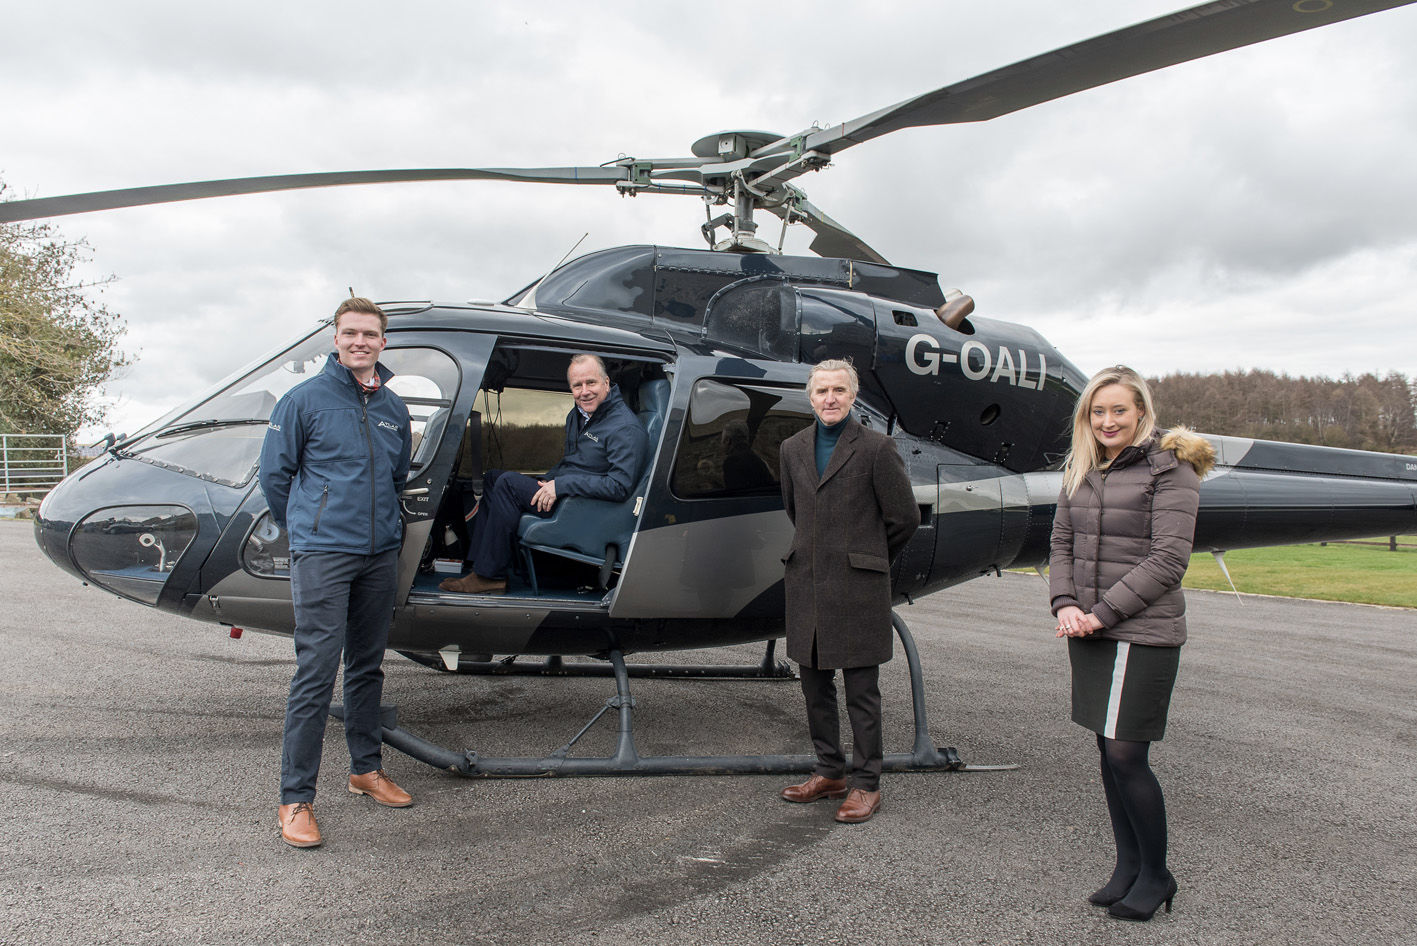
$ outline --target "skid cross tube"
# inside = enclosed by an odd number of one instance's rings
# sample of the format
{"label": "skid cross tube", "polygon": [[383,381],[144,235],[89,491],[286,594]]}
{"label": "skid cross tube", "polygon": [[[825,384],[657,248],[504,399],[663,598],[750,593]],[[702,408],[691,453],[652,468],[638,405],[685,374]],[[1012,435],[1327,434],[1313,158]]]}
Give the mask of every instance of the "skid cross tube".
{"label": "skid cross tube", "polygon": [[[635,746],[633,728],[634,701],[629,688],[630,675],[620,651],[612,648],[607,657],[616,681],[616,693],[570,741],[545,758],[518,757],[484,758],[473,752],[458,753],[425,741],[398,726],[396,706],[381,707],[384,742],[422,762],[468,777],[489,778],[658,775],[798,774],[810,772],[817,761],[813,755],[641,756]],[[963,763],[954,747],[935,748],[930,739],[923,690],[923,675],[913,635],[899,615],[893,613],[892,624],[901,640],[909,668],[915,736],[911,753],[886,753],[882,764],[885,772],[965,771],[992,771],[1014,769],[1015,765],[970,765]],[[617,747],[612,757],[571,758],[570,749],[609,711],[617,710]],[[343,718],[342,706],[331,706],[331,715]]]}

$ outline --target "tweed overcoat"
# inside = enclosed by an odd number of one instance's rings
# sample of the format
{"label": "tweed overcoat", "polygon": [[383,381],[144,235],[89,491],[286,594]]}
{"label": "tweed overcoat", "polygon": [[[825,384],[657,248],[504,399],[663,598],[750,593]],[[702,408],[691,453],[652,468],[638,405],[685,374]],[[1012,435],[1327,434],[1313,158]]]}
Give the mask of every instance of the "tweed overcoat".
{"label": "tweed overcoat", "polygon": [[1186,642],[1185,604],[1180,585],[1190,559],[1198,507],[1200,478],[1213,466],[1214,448],[1203,438],[1181,427],[1121,451],[1105,473],[1091,470],[1071,498],[1065,491],[1059,497],[1051,540],[1049,581],[1052,613],[1072,604],[1096,616],[1104,627],[1093,636],[1155,646],[1178,646]]}
{"label": "tweed overcoat", "polygon": [[785,564],[787,654],[795,662],[821,669],[864,667],[888,662],[893,654],[890,563],[919,526],[920,516],[905,467],[892,439],[848,417],[824,473],[818,477],[815,455],[817,423],[785,440],[780,451],[780,479],[786,511],[796,529]]}

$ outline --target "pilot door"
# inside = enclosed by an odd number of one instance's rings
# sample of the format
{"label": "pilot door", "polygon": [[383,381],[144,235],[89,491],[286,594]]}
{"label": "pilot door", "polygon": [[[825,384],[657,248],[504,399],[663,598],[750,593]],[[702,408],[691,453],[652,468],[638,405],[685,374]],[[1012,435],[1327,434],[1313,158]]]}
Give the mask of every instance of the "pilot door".
{"label": "pilot door", "polygon": [[427,550],[443,496],[462,452],[463,440],[474,413],[474,400],[496,340],[495,336],[445,332],[434,335],[394,334],[379,360],[395,374],[388,387],[400,396],[409,410],[413,443],[410,473],[401,500],[405,523],[405,537],[399,563],[397,600],[400,606],[406,601]]}
{"label": "pilot door", "polygon": [[[436,413],[452,400],[453,410],[431,462],[411,478],[403,501],[410,525],[400,569],[401,600],[408,606],[394,627],[399,638],[415,649],[466,633],[473,609],[492,609],[529,627],[525,602],[533,600],[555,608],[605,610],[607,588],[613,588],[625,561],[644,489],[641,481],[627,500],[619,503],[578,496],[561,496],[553,516],[522,524],[505,573],[508,587],[491,602],[481,595],[441,587],[443,580],[463,573],[473,537],[468,522],[485,490],[484,473],[499,470],[539,477],[561,461],[566,451],[566,420],[575,405],[566,383],[567,367],[578,348],[504,336],[499,342],[492,339],[463,368],[460,392],[453,398],[431,394],[421,403],[430,430],[437,426]],[[602,354],[612,381],[649,435],[652,450],[657,447],[671,391],[661,356],[622,350]],[[503,639],[498,651],[516,652],[530,646],[524,634]],[[595,429],[582,435],[598,443]]]}

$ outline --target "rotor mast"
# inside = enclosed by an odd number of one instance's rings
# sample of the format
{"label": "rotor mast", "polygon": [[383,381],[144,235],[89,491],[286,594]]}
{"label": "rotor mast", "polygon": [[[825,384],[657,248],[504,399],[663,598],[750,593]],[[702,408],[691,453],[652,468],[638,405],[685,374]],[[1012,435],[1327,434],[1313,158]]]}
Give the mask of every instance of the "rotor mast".
{"label": "rotor mast", "polygon": [[[778,206],[788,197],[784,189],[774,193],[754,186],[750,177],[763,171],[756,166],[761,160],[750,160],[754,152],[782,138],[774,133],[759,131],[724,131],[701,138],[693,144],[691,151],[696,158],[705,159],[703,178],[704,194],[708,219],[701,229],[708,246],[717,251],[752,253],[773,253],[775,248],[756,236],[757,225],[753,213],[760,206]],[[714,217],[712,206],[731,204],[731,210]],[[727,230],[727,237],[717,239],[717,230],[721,227]]]}

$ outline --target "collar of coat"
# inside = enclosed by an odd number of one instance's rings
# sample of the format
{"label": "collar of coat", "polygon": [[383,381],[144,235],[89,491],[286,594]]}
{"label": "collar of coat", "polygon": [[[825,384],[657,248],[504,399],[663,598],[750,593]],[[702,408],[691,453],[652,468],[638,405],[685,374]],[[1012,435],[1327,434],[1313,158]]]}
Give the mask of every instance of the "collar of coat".
{"label": "collar of coat", "polygon": [[1151,460],[1151,473],[1155,475],[1175,467],[1176,461],[1174,455],[1158,450],[1159,435],[1154,434],[1144,442],[1127,446],[1108,465],[1107,470],[1112,471],[1130,466],[1145,458]]}
{"label": "collar of coat", "polygon": [[[848,415],[842,426],[838,441],[826,468],[817,482],[818,490],[829,481],[846,464],[857,448],[862,428],[854,416]],[[817,427],[815,422],[811,428],[811,436],[804,439],[802,448],[797,451],[796,462],[802,465],[808,476],[807,482],[811,482],[816,475],[815,442]]]}
{"label": "collar of coat", "polygon": [[594,412],[586,416],[578,404],[574,405],[568,419],[574,417],[584,421],[582,429],[588,429],[597,419],[607,417],[620,403],[628,407],[621,394],[618,385],[612,384],[610,392],[604,400],[599,404]]}
{"label": "collar of coat", "polygon": [[[323,371],[337,381],[353,388],[357,393],[363,390],[361,386],[350,369],[339,361],[338,352],[330,352],[327,357],[327,361]],[[375,375],[379,380],[380,390],[395,374],[380,362],[376,362],[375,369]]]}
{"label": "collar of coat", "polygon": [[[1214,466],[1215,450],[1209,441],[1184,426],[1179,426],[1169,430],[1156,432],[1147,440],[1142,443],[1124,448],[1108,467],[1109,471],[1126,467],[1146,459],[1150,464],[1151,475],[1155,476],[1174,468],[1182,462],[1190,463],[1200,477],[1204,477]],[[1101,476],[1101,471],[1092,470],[1086,478],[1095,487]]]}

